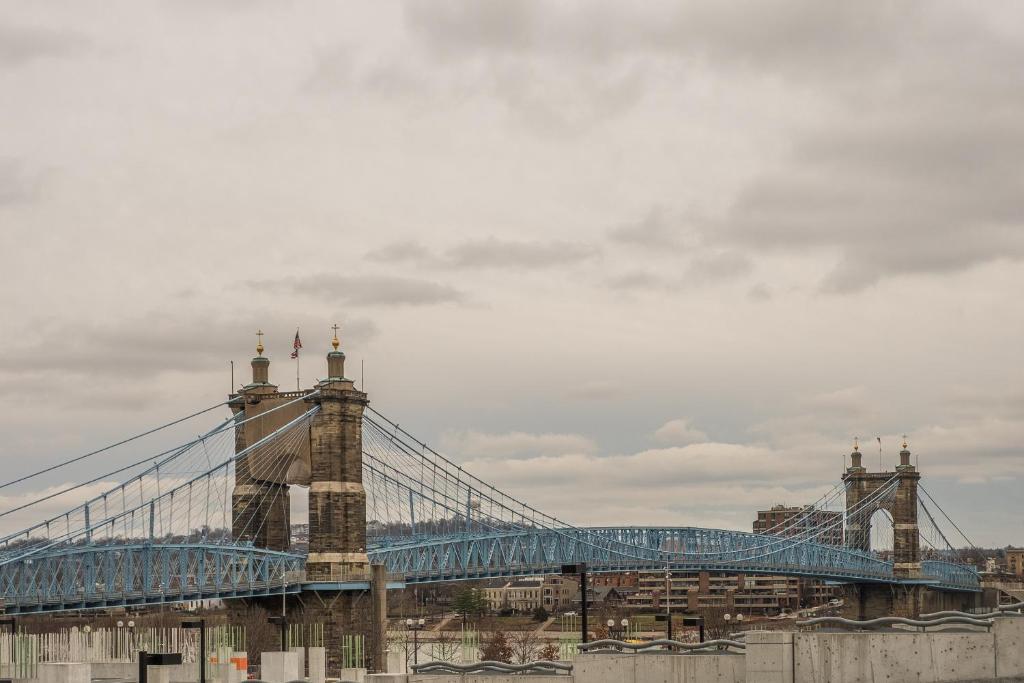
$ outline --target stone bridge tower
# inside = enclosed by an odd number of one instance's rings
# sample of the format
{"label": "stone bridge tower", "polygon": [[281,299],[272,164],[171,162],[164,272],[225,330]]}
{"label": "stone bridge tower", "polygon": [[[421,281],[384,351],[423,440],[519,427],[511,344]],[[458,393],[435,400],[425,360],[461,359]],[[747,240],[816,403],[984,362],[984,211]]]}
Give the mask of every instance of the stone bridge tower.
{"label": "stone bridge tower", "polygon": [[[366,551],[366,497],[362,481],[362,420],[368,397],[344,376],[345,354],[340,350],[336,327],[331,350],[327,355],[327,375],[314,389],[283,393],[269,380],[269,359],[263,356],[262,341],[257,346],[257,356],[252,359],[252,382],[230,397],[230,405],[235,414],[254,419],[236,431],[236,453],[316,406],[321,410],[309,421],[305,438],[287,439],[251,453],[236,463],[232,508],[234,539],[250,541],[254,546],[285,551],[290,547],[290,486],[299,485],[309,488],[309,547],[305,576],[291,579],[301,585],[301,592],[286,599],[288,616],[302,610],[309,622],[322,624],[328,676],[337,676],[342,666],[342,644],[345,637],[360,634],[368,637],[369,668],[382,670],[386,632],[386,577],[382,567],[370,568]],[[281,597],[253,600],[274,613],[282,611]],[[289,402],[293,404],[261,417],[270,410]]]}
{"label": "stone bridge tower", "polygon": [[[910,461],[911,454],[904,440],[899,456],[900,460],[894,472],[868,472],[863,465],[862,455],[856,442],[851,457],[851,463],[842,478],[846,485],[846,509],[848,514],[845,532],[845,543],[848,548],[867,552],[871,550],[871,519],[873,514],[881,509],[887,510],[893,521],[893,555],[894,573],[896,577],[912,581],[921,577],[920,541],[918,523],[918,485],[920,474]],[[896,614],[902,616],[917,616],[921,610],[921,587],[913,584],[894,586],[882,584],[860,584],[856,596],[847,595],[847,602],[852,596],[857,600],[857,617],[866,618]],[[899,484],[892,499],[871,503],[861,508],[862,502],[890,482],[895,476]]]}
{"label": "stone bridge tower", "polygon": [[335,335],[332,344],[334,350],[328,353],[328,377],[319,383],[319,395],[310,399],[320,404],[320,410],[310,424],[311,476],[309,494],[309,531],[310,545],[307,563],[307,579],[311,581],[343,581],[350,573],[363,574],[369,569],[366,548],[366,497],[362,482],[362,422],[364,408],[368,405],[367,394],[354,388],[353,381],[344,377],[345,354],[339,350],[339,341]]}

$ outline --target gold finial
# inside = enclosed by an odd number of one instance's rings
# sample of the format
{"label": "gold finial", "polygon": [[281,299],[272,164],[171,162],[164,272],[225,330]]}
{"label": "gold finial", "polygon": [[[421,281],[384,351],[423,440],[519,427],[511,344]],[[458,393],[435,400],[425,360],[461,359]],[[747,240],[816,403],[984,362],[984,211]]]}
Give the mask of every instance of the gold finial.
{"label": "gold finial", "polygon": [[259,356],[262,356],[263,350],[264,352],[264,347],[262,343],[262,337],[264,334],[260,328],[256,334],[258,338],[258,343],[256,347],[256,350]]}
{"label": "gold finial", "polygon": [[854,452],[858,452],[859,450],[859,437],[855,436],[853,448],[854,448]]}
{"label": "gold finial", "polygon": [[902,448],[905,450],[908,448],[907,437],[904,433],[903,438]]}
{"label": "gold finial", "polygon": [[335,351],[337,351],[340,345],[340,342],[338,336],[338,332],[339,326],[335,323],[332,328],[334,332],[334,336],[331,343]]}

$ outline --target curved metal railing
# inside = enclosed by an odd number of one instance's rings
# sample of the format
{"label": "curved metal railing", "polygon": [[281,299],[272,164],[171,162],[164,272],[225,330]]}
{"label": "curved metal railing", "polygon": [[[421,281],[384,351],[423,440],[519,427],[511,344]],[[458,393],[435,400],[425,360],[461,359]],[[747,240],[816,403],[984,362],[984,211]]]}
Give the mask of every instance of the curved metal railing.
{"label": "curved metal railing", "polygon": [[848,619],[840,617],[820,617],[796,622],[797,626],[802,627],[828,625],[854,629],[872,629],[895,625],[903,625],[925,629],[929,627],[952,624],[970,625],[986,628],[991,627],[991,620],[960,616],[949,616],[936,619],[911,619],[900,617],[885,617],[861,621]]}
{"label": "curved metal railing", "polygon": [[437,661],[411,666],[414,673],[421,674],[437,673],[442,674],[459,674],[491,672],[518,674],[546,674],[571,673],[573,669],[572,664],[553,661],[537,661],[519,665],[496,661],[485,661],[462,665],[449,662]]}
{"label": "curved metal railing", "polygon": [[[634,652],[639,652],[661,648],[672,650],[676,649],[689,652],[703,650],[717,650],[733,648],[742,650],[746,648],[746,644],[738,640],[720,639],[710,640],[699,643],[686,643],[674,640],[662,639],[637,643],[631,643],[614,639],[603,639],[577,645],[580,652],[605,652],[621,650],[630,650]],[[600,648],[614,648],[618,650],[604,650]]]}

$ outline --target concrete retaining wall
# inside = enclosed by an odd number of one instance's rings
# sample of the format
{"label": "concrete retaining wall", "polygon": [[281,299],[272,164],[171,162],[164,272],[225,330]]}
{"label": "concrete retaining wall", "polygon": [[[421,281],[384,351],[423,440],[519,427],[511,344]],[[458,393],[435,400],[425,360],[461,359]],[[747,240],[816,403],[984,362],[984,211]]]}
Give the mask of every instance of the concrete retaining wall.
{"label": "concrete retaining wall", "polygon": [[915,681],[923,683],[993,679],[995,675],[995,660],[992,634],[983,632],[975,633],[818,633],[795,633],[793,641],[794,683],[871,683],[877,681]]}
{"label": "concrete retaining wall", "polygon": [[[676,655],[664,653],[647,653],[643,654],[595,654],[578,656],[574,662],[573,678],[577,681],[591,683],[742,683],[745,679],[746,658],[741,654],[708,654]],[[561,680],[565,683],[566,677],[562,675]]]}

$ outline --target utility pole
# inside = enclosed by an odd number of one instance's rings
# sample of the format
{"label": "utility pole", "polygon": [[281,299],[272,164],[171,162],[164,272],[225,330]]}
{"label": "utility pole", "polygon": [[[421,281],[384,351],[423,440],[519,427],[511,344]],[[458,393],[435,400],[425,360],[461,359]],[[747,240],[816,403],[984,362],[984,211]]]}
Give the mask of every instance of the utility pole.
{"label": "utility pole", "polygon": [[669,569],[666,567],[665,578],[665,596],[667,632],[667,639],[672,640],[672,620],[670,607],[671,589],[671,581],[672,575]]}

